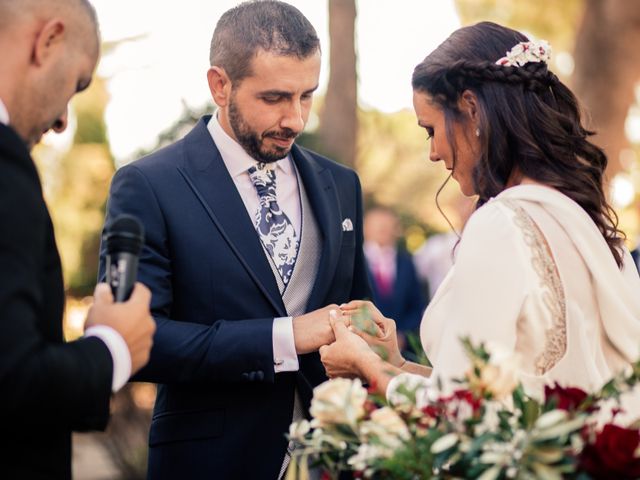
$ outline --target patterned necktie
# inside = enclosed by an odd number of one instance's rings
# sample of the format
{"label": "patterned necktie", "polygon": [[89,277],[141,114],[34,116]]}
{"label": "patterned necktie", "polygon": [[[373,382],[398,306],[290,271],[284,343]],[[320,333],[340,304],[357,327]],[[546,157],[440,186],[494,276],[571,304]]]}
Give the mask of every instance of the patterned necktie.
{"label": "patterned necktie", "polygon": [[299,245],[298,237],[290,220],[277,204],[276,191],[275,164],[258,163],[257,165],[248,169],[249,176],[259,195],[259,208],[256,214],[256,228],[263,244],[273,260],[285,286],[290,280],[293,272]]}

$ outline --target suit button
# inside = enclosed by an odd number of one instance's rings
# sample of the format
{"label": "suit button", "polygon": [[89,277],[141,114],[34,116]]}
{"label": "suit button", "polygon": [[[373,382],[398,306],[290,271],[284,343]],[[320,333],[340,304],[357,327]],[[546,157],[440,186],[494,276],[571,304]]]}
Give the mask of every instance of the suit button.
{"label": "suit button", "polygon": [[241,377],[242,377],[242,379],[246,381],[250,381],[250,374],[246,373],[243,373]]}
{"label": "suit button", "polygon": [[259,381],[263,381],[264,379],[264,372],[262,371],[257,371],[256,374],[256,380]]}

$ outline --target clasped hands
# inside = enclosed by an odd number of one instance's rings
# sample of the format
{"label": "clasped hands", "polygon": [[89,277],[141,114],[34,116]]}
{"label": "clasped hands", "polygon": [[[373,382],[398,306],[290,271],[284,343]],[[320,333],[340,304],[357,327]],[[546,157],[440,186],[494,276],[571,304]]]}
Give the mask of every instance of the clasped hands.
{"label": "clasped hands", "polygon": [[[399,349],[394,320],[387,318],[369,301],[355,300],[339,306],[334,304],[295,318],[293,322],[294,336],[297,353],[307,353],[318,350],[329,378],[340,377],[363,377],[363,368],[369,362],[382,359],[397,367],[401,367],[405,362]],[[359,322],[355,322],[356,318],[366,318],[366,328]]]}

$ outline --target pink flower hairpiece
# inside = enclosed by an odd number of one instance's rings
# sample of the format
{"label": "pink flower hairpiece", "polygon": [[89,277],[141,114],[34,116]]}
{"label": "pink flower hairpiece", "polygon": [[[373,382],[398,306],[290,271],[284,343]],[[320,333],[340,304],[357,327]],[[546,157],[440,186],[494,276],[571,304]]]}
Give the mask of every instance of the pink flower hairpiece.
{"label": "pink flower hairpiece", "polygon": [[520,42],[513,47],[510,51],[506,53],[506,56],[501,58],[497,61],[495,63],[502,66],[508,66],[521,67],[528,63],[532,62],[534,63],[543,62],[548,63],[551,56],[551,46],[547,41],[543,40],[538,41]]}

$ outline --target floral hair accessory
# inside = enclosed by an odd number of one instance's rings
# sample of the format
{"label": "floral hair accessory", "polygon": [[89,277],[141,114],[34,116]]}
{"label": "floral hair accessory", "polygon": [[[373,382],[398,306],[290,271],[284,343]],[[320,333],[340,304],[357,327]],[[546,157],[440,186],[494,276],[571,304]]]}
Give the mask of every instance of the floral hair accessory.
{"label": "floral hair accessory", "polygon": [[510,51],[506,53],[506,56],[501,58],[497,61],[495,63],[502,66],[508,66],[521,67],[530,62],[535,63],[543,62],[547,63],[550,59],[551,55],[551,46],[547,41],[543,40],[538,41],[520,42],[513,47]]}

